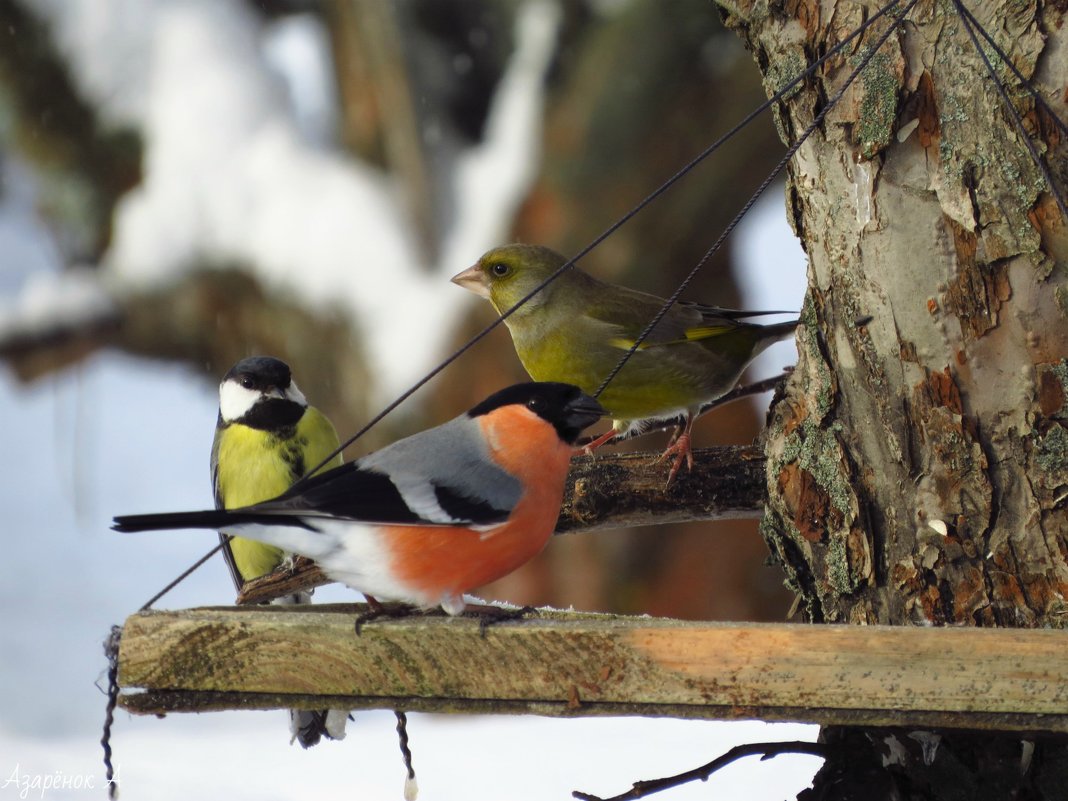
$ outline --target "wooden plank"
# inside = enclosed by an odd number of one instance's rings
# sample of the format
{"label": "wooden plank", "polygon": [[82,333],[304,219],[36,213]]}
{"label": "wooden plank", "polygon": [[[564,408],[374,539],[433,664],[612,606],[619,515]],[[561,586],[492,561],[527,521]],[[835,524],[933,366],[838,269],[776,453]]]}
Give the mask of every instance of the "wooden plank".
{"label": "wooden plank", "polygon": [[492,626],[483,639],[476,620],[421,616],[368,624],[358,638],[352,628],[358,605],[323,605],[311,610],[288,608],[213,608],[134,614],[125,622],[118,673],[125,707],[152,713],[198,709],[337,706],[570,715],[627,714],[722,718],[742,717],[862,725],[911,725],[1068,732],[1068,632],[1051,630],[880,627],[774,624],[719,624],[546,612],[526,620]]}

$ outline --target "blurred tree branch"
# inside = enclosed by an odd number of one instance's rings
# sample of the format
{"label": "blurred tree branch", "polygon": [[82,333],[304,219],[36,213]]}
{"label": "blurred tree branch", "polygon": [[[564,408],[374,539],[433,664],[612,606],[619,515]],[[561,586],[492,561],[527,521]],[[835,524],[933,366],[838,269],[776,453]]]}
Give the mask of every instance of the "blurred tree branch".
{"label": "blurred tree branch", "polygon": [[41,206],[46,217],[58,227],[58,243],[65,256],[73,260],[95,262],[110,243],[113,210],[119,198],[141,180],[142,145],[137,134],[129,128],[110,129],[80,93],[72,79],[68,65],[51,40],[47,26],[17,0],[0,0],[0,115],[8,124],[0,126],[0,136],[10,131],[11,144],[38,169],[42,179]]}

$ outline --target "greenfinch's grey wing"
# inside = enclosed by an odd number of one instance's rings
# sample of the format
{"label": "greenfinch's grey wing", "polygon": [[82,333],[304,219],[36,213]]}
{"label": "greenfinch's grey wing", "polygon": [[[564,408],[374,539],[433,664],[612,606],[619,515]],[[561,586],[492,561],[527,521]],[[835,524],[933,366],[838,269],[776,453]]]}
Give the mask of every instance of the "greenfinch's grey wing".
{"label": "greenfinch's grey wing", "polygon": [[677,301],[674,305],[678,307],[691,308],[697,311],[703,316],[709,318],[719,318],[731,320],[743,320],[754,317],[783,314],[797,314],[786,310],[740,310],[721,307],[690,301]]}
{"label": "greenfinch's grey wing", "polygon": [[[624,350],[629,349],[662,308],[665,301],[661,298],[622,287],[606,287],[606,291],[590,302],[584,312],[587,317],[613,326],[615,332],[609,337],[612,345]],[[643,349],[702,340],[734,330],[740,325],[727,315],[716,315],[713,307],[690,303],[675,303],[642,342]]]}

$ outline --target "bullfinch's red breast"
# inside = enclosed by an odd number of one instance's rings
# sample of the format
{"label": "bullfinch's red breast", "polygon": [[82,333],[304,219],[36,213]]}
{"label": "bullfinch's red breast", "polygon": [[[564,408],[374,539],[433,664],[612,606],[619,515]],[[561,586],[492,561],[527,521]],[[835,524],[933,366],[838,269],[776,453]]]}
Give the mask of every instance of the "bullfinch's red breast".
{"label": "bullfinch's red breast", "polygon": [[425,607],[440,605],[452,615],[464,609],[463,594],[510,573],[542,550],[556,526],[573,445],[582,431],[606,413],[596,401],[571,384],[534,382],[507,387],[453,420],[401,440],[367,456],[302,481],[274,500],[235,509],[115,517],[113,529],[128,532],[160,529],[209,528],[267,543],[315,560],[326,575],[376,599],[402,601]]}

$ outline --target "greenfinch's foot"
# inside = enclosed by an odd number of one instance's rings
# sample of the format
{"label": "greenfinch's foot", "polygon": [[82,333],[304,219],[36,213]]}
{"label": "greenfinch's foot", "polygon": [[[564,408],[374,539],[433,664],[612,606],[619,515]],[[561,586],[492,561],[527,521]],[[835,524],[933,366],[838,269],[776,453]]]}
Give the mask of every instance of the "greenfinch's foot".
{"label": "greenfinch's foot", "polygon": [[685,460],[688,469],[692,470],[694,463],[691,447],[691,440],[689,431],[684,431],[666,448],[659,458],[658,462],[666,461],[669,456],[674,456],[674,461],[669,473],[666,487],[670,487]]}
{"label": "greenfinch's foot", "polygon": [[581,452],[587,455],[592,454],[594,450],[615,438],[617,431],[613,428],[588,443],[581,448]]}

